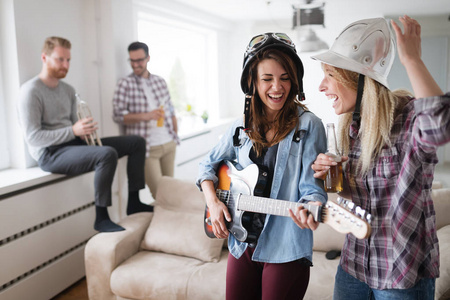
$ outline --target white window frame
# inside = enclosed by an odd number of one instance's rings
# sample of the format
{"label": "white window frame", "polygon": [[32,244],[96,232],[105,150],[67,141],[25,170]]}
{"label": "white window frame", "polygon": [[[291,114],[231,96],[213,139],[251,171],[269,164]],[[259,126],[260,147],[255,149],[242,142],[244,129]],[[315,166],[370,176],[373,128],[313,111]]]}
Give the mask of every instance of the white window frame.
{"label": "white window frame", "polygon": [[9,139],[7,131],[6,113],[5,109],[6,105],[4,98],[3,80],[2,71],[2,63],[0,60],[0,140],[5,142],[0,143],[0,170],[8,169],[11,165],[10,158],[10,154],[8,148],[8,143],[7,142]]}
{"label": "white window frame", "polygon": [[[213,119],[218,119],[219,114],[218,107],[219,109],[218,66],[218,45],[217,40],[218,32],[213,28],[198,23],[190,18],[180,18],[179,14],[167,12],[161,13],[158,9],[145,7],[141,5],[135,5],[136,35],[138,35],[138,25],[141,21],[159,24],[164,26],[168,26],[182,30],[191,30],[204,36],[206,41],[205,44],[206,45],[204,61],[206,60],[204,70],[205,74],[203,83],[200,84],[202,88],[198,93],[198,97],[202,99],[196,102],[204,105],[193,105],[194,120],[188,120],[186,111],[177,111],[177,117],[181,120],[179,128],[182,133],[186,133],[193,131],[202,126],[201,114],[206,110],[209,116],[209,120]],[[161,75],[152,66],[152,60],[162,59],[152,55],[152,45],[151,41],[141,40],[148,44],[151,58],[149,65],[149,70],[157,75]],[[163,76],[167,83],[169,84],[169,78]]]}

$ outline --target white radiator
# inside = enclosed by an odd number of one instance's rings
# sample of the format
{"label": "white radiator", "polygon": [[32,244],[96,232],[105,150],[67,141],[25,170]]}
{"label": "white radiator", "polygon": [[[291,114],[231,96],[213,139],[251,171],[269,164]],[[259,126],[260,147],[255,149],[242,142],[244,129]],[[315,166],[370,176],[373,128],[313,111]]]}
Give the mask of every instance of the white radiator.
{"label": "white radiator", "polygon": [[94,180],[94,172],[74,177],[64,177],[48,182],[6,194],[0,196],[0,300],[35,299],[50,299],[80,279],[85,275],[84,264],[84,247],[89,238],[97,232],[93,228],[95,213],[93,184]]}

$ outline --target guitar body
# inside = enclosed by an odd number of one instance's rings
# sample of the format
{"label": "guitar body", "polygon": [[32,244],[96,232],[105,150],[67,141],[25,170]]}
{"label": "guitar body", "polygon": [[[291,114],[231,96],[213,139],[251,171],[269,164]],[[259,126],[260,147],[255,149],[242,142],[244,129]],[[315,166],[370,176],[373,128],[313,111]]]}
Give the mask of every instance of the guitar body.
{"label": "guitar body", "polygon": [[[219,179],[217,197],[227,206],[232,219],[231,223],[226,221],[226,226],[236,239],[242,242],[255,243],[259,236],[259,231],[253,225],[253,218],[255,213],[246,211],[238,210],[236,206],[237,204],[231,196],[239,194],[260,196],[259,194],[263,191],[266,183],[267,173],[259,169],[257,165],[253,164],[244,169],[239,171],[230,161],[225,161],[220,164],[217,174]],[[205,233],[211,238],[215,238],[211,225],[205,221]],[[208,207],[205,211],[205,220],[207,220],[210,216]]]}

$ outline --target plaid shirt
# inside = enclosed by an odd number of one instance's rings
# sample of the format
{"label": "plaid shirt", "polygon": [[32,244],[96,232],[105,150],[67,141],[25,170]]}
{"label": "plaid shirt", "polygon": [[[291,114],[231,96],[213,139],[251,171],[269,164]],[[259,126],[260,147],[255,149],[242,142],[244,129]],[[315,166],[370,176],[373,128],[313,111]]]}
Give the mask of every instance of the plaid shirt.
{"label": "plaid shirt", "polygon": [[360,240],[348,233],[343,249],[340,264],[345,271],[375,289],[405,289],[413,287],[421,278],[439,278],[439,248],[436,233],[435,211],[431,195],[431,189],[435,165],[438,161],[436,151],[438,146],[450,141],[450,93],[443,96],[411,100],[396,119],[390,135],[391,147],[386,146],[374,161],[372,167],[366,176],[353,176],[361,151],[361,141],[358,135],[359,125],[353,122],[350,127],[351,146],[348,163],[345,168],[345,177],[349,185],[354,203],[372,214],[372,233],[370,239]]}
{"label": "plaid shirt", "polygon": [[[124,115],[131,113],[139,113],[150,112],[152,109],[148,102],[141,84],[148,84],[155,97],[157,103],[153,107],[158,107],[162,104],[164,105],[165,115],[164,125],[173,139],[179,145],[179,138],[173,127],[172,117],[175,116],[175,111],[170,99],[170,95],[165,81],[163,78],[153,74],[147,79],[136,75],[133,73],[128,76],[119,80],[113,98],[113,118],[115,122],[123,124]],[[151,122],[137,122],[139,123],[124,125],[126,135],[139,135],[145,138],[147,142],[147,157],[150,150],[149,139],[152,129]]]}

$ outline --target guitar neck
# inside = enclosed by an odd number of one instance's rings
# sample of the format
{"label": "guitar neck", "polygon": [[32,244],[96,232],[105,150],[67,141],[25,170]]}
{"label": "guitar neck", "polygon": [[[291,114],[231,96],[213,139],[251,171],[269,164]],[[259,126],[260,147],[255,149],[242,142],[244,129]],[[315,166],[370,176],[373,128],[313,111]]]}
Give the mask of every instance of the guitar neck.
{"label": "guitar neck", "polygon": [[313,216],[316,221],[321,221],[320,214],[320,206],[312,205],[301,203],[282,200],[268,198],[248,195],[239,194],[237,198],[237,209],[245,211],[268,214],[272,215],[283,216],[289,216],[289,210],[293,210],[298,207],[302,206],[308,210]]}

